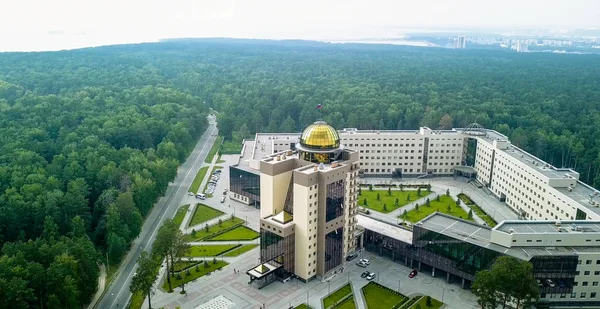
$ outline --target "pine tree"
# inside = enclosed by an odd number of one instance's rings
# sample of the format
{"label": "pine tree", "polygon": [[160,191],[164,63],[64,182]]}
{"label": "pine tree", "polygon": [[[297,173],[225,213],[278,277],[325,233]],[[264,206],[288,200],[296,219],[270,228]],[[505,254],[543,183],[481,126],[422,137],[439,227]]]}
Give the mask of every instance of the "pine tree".
{"label": "pine tree", "polygon": [[399,206],[399,200],[397,197],[395,200],[395,206]]}
{"label": "pine tree", "polygon": [[386,212],[387,212],[387,205],[385,204],[383,204],[383,211]]}
{"label": "pine tree", "polygon": [[377,193],[377,200],[380,201],[380,195],[381,194]]}

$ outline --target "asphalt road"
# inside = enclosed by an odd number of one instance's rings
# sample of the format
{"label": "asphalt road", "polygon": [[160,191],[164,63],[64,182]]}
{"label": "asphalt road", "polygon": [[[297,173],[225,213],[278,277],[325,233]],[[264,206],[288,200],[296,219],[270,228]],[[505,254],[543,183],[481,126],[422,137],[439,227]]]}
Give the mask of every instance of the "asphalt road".
{"label": "asphalt road", "polygon": [[154,206],[150,214],[145,221],[139,236],[133,243],[132,248],[121,265],[115,278],[104,295],[99,301],[97,307],[101,309],[124,308],[129,300],[131,296],[129,289],[130,282],[137,266],[136,262],[141,254],[142,250],[150,252],[158,230],[164,220],[173,217],[182,200],[186,197],[189,186],[192,182],[199,168],[200,168],[214,143],[218,134],[215,117],[209,117],[209,126],[199,140],[193,151],[184,164],[179,167],[177,175],[175,179],[169,186],[165,194]]}

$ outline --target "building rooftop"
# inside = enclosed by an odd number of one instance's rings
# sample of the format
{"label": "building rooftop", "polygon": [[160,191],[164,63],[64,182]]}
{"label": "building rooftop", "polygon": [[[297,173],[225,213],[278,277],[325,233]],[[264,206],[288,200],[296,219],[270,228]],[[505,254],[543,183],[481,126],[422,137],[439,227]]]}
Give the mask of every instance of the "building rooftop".
{"label": "building rooftop", "polygon": [[412,244],[412,239],[413,235],[412,231],[407,230],[397,226],[374,219],[370,217],[359,214],[356,215],[357,221],[357,225],[369,230],[373,231],[385,236],[400,240],[405,243]]}
{"label": "building rooftop", "polygon": [[[568,188],[553,188],[572,199],[589,210],[599,215],[600,215],[600,195],[596,195],[598,191],[586,184],[580,181],[578,181],[575,187],[574,186],[570,192]],[[594,202],[593,206],[590,202]]]}
{"label": "building rooftop", "polygon": [[[528,260],[535,256],[560,255],[567,255],[571,256],[579,253],[586,252],[591,253],[600,252],[600,247],[567,247],[563,246],[541,247],[524,247],[514,246],[509,248],[490,242],[492,230],[488,227],[453,217],[440,213],[434,213],[421,221],[421,227],[445,235],[501,253],[524,260]],[[532,225],[536,225],[537,221],[504,221],[510,224]],[[599,228],[598,224],[600,221],[593,223]],[[496,229],[504,225],[503,221]],[[551,221],[544,221],[547,226]]]}
{"label": "building rooftop", "polygon": [[[584,220],[566,221],[514,221],[503,221],[493,229],[507,233],[511,230],[513,234],[537,234],[560,233],[600,233],[600,221],[588,221]],[[555,223],[560,222],[560,226]]]}

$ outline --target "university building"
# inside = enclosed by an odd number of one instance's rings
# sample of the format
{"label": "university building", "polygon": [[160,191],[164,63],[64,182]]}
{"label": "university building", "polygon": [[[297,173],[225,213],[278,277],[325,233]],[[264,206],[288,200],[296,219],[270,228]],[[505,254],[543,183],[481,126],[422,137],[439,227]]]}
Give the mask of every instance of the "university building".
{"label": "university building", "polygon": [[323,122],[316,122],[305,129],[294,149],[282,151],[267,155],[259,161],[260,200],[260,264],[246,272],[261,288],[276,279],[284,280],[292,276],[304,281],[317,277],[324,277],[339,270],[343,264],[346,256],[355,249],[355,231],[357,208],[358,180],[358,153],[344,147],[336,130]]}
{"label": "university building", "polygon": [[[349,129],[335,130],[323,122],[316,122],[302,133],[256,134],[255,141],[245,141],[238,165],[230,167],[231,198],[261,209],[261,263],[246,273],[261,287],[274,280],[295,276],[305,281],[338,271],[345,257],[354,250],[362,248],[389,257],[395,261],[456,283],[465,288],[470,286],[477,271],[488,269],[498,256],[508,255],[533,263],[535,277],[539,279],[543,300],[555,307],[600,307],[598,284],[600,280],[600,199],[598,191],[578,180],[580,174],[571,169],[555,167],[511,144],[506,136],[475,124],[468,127],[449,130],[432,130],[426,127],[415,130],[383,131]],[[356,212],[358,177],[422,178],[453,175],[467,175],[471,182],[502,202],[519,215],[519,221],[506,221],[493,228],[436,213],[415,224],[411,229],[379,221]]]}
{"label": "university building", "polygon": [[478,271],[489,269],[497,257],[507,255],[533,264],[533,276],[540,281],[541,302],[545,302],[553,307],[572,308],[600,308],[600,221],[577,220],[571,221],[541,221],[525,220],[505,221],[492,228],[439,213],[434,213],[413,226],[413,231],[362,215],[357,216],[359,228],[363,230],[361,242],[367,250],[389,258],[397,262],[435,277],[441,277],[450,282],[459,284],[464,288],[469,288]]}
{"label": "university building", "polygon": [[[484,187],[519,215],[521,219],[544,220],[600,220],[600,192],[579,180],[579,173],[571,169],[555,167],[511,144],[507,137],[495,131],[474,124],[466,128],[457,128],[450,130],[432,130],[428,128],[421,128],[417,130],[398,130],[382,131],[347,129],[338,130],[341,143],[358,153],[360,177],[371,177],[416,178],[467,174],[475,177],[475,182]],[[241,202],[259,207],[260,203],[259,162],[263,157],[287,150],[295,150],[300,138],[299,133],[267,134],[258,133],[253,141],[245,141],[239,164],[230,168],[232,198]]]}

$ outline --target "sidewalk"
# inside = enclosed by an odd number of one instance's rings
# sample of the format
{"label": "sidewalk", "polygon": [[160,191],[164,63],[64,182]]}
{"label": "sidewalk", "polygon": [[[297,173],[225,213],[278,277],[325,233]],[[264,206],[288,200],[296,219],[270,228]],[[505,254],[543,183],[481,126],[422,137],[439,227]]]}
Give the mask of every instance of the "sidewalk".
{"label": "sidewalk", "polygon": [[100,298],[104,292],[107,276],[106,269],[104,264],[100,264],[100,272],[98,280],[98,287],[96,292],[91,302],[88,306],[87,308],[90,309],[94,308],[97,302]]}

